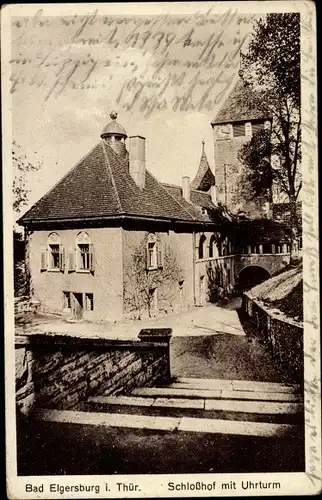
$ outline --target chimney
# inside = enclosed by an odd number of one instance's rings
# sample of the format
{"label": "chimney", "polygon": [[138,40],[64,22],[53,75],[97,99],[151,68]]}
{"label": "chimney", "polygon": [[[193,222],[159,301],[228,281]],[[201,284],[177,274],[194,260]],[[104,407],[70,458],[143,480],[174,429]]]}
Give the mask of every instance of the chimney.
{"label": "chimney", "polygon": [[146,168],[145,155],[145,138],[141,136],[130,136],[129,139],[129,172],[131,176],[139,188],[143,189],[145,185],[145,172]]}
{"label": "chimney", "polygon": [[190,177],[186,176],[183,176],[182,179],[182,193],[183,197],[186,201],[190,203]]}
{"label": "chimney", "polygon": [[216,185],[212,185],[210,189],[211,199],[212,203],[215,205],[217,205],[217,198]]}

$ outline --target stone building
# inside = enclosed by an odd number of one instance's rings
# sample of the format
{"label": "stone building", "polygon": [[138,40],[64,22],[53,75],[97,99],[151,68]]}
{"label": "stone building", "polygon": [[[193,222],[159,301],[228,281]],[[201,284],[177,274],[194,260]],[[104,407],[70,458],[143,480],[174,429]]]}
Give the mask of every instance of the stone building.
{"label": "stone building", "polygon": [[[188,178],[184,177],[182,187],[161,184],[146,168],[145,155],[145,138],[138,136],[128,137],[128,153],[125,143],[127,136],[125,129],[116,121],[116,113],[111,113],[112,121],[104,128],[99,143],[19,220],[25,228],[27,245],[27,265],[30,275],[30,289],[32,296],[40,302],[43,310],[80,318],[117,320],[126,317],[140,317],[146,313],[155,314],[206,302],[206,279],[203,275],[196,280],[196,251],[201,260],[207,254],[202,246],[212,233],[215,223],[218,227],[230,221],[229,216],[217,206],[213,191],[192,189]],[[199,172],[204,168],[205,155],[203,151]]]}
{"label": "stone building", "polygon": [[69,317],[96,320],[118,320],[125,317],[140,318],[203,305],[263,280],[289,263],[288,233],[283,224],[271,220],[270,200],[260,199],[252,201],[242,180],[242,167],[238,161],[238,149],[256,129],[270,125],[269,117],[257,112],[255,102],[238,83],[212,124],[214,131],[215,171],[210,168],[203,144],[199,167],[193,180],[183,176],[181,187],[160,182],[147,170],[145,156],[146,140],[140,136],[127,136],[127,131],[116,121],[117,113],[111,112],[111,122],[103,129],[100,140],[63,178],[18,221],[24,226],[26,238],[26,263],[30,278],[30,295],[40,302],[43,311],[59,313]]}
{"label": "stone building", "polygon": [[257,94],[244,84],[243,80],[239,78],[236,84],[211,124],[214,136],[214,148],[215,170],[217,189],[217,200],[223,204],[235,215],[242,211],[249,218],[270,217],[270,197],[258,197],[254,200],[248,184],[245,179],[245,168],[237,157],[242,146],[257,132],[262,129],[271,128],[271,120],[270,113],[266,111],[260,98]]}

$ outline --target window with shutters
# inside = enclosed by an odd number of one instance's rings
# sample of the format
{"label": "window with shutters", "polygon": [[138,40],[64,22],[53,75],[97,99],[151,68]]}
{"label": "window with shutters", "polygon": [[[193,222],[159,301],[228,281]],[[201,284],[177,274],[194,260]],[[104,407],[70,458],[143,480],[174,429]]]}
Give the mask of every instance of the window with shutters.
{"label": "window with shutters", "polygon": [[238,124],[233,124],[233,136],[236,137],[241,136],[245,136],[245,123],[236,123]]}
{"label": "window with shutters", "polygon": [[76,244],[75,255],[71,254],[69,256],[69,271],[75,270],[79,272],[94,272],[94,255],[93,246],[90,240],[89,236],[86,232],[82,232],[77,234],[76,240]]}
{"label": "window with shutters", "polygon": [[42,246],[41,251],[41,262],[40,266],[42,271],[60,271],[64,272],[65,266],[65,257],[63,245],[61,244],[61,240],[60,236],[56,233],[50,233],[47,239],[47,244]]}

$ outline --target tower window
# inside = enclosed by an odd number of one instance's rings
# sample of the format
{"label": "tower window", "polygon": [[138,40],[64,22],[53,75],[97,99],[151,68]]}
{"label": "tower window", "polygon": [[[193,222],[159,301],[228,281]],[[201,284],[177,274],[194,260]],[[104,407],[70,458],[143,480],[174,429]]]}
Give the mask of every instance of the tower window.
{"label": "tower window", "polygon": [[241,123],[239,124],[233,124],[233,136],[236,137],[241,136],[245,136],[245,123]]}

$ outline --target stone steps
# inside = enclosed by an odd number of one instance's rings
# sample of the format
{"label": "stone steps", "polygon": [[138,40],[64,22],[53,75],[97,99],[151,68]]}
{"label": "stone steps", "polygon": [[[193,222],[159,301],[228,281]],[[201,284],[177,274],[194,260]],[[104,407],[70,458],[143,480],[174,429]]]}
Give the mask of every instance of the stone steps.
{"label": "stone steps", "polygon": [[208,434],[214,434],[238,436],[269,437],[297,437],[298,433],[298,426],[290,424],[281,424],[262,422],[250,422],[188,417],[153,416],[112,413],[76,411],[64,410],[43,409],[37,411],[34,416],[38,421],[69,424],[101,426],[105,427],[120,428],[141,429],[149,431],[178,432],[194,432]]}
{"label": "stone steps", "polygon": [[129,395],[111,396],[103,395],[92,397],[73,410],[40,410],[37,415],[39,419],[48,422],[55,422],[126,429],[138,429],[142,431],[175,433],[179,432],[242,437],[254,437],[297,438],[303,434],[303,403],[299,387],[294,385],[249,381],[184,378],[176,378],[167,386],[135,389]]}
{"label": "stone steps", "polygon": [[302,422],[302,415],[303,405],[300,403],[269,402],[225,400],[170,398],[159,397],[155,398],[128,396],[97,396],[88,399],[86,403],[77,408],[93,412],[121,413],[157,416],[170,416],[179,417],[183,416],[199,418],[207,418],[228,420],[249,421],[281,423],[289,423],[296,424]]}
{"label": "stone steps", "polygon": [[154,408],[158,407],[169,408],[201,410],[209,411],[213,410],[228,411],[248,413],[277,414],[294,414],[303,410],[303,404],[295,402],[255,401],[246,401],[207,399],[195,399],[175,398],[159,397],[153,398],[129,396],[96,396],[88,399],[88,403],[113,406],[147,407]]}
{"label": "stone steps", "polygon": [[297,394],[278,392],[250,391],[230,390],[218,390],[199,388],[185,388],[170,386],[168,387],[139,388],[132,391],[130,395],[135,396],[153,398],[158,397],[194,399],[212,399],[247,400],[290,402],[301,402],[301,395]]}
{"label": "stone steps", "polygon": [[236,390],[258,392],[296,393],[300,392],[300,386],[296,384],[285,384],[273,382],[264,382],[244,380],[234,380],[214,379],[190,378],[176,377],[168,387],[192,389],[198,389],[229,390]]}

